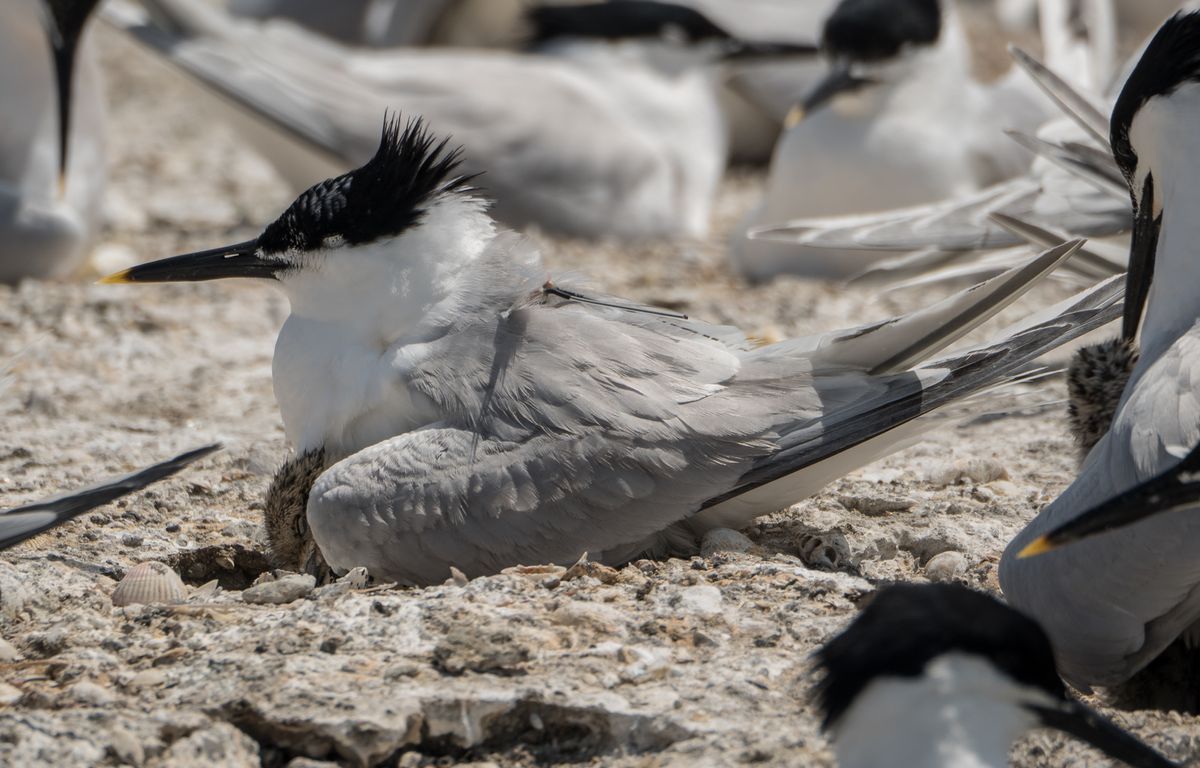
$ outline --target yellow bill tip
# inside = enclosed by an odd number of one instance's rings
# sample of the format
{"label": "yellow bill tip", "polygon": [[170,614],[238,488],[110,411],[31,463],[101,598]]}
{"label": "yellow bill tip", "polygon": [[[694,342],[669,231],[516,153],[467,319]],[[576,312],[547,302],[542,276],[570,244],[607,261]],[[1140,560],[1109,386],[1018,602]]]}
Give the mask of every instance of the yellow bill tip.
{"label": "yellow bill tip", "polygon": [[1040,555],[1053,550],[1057,548],[1057,545],[1052,544],[1047,537],[1041,536],[1026,546],[1018,553],[1017,558],[1022,559],[1028,558]]}
{"label": "yellow bill tip", "polygon": [[96,282],[99,284],[124,284],[133,282],[129,277],[130,270],[126,269],[103,277]]}
{"label": "yellow bill tip", "polygon": [[785,128],[789,129],[793,128],[804,120],[806,116],[806,111],[802,105],[794,105],[789,111],[785,119]]}

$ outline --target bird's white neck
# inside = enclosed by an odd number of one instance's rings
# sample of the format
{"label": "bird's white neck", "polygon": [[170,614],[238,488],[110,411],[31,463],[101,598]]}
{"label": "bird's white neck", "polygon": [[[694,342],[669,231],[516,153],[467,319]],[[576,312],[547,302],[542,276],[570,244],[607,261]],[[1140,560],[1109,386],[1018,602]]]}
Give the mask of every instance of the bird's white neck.
{"label": "bird's white neck", "polygon": [[1115,13],[1111,0],[1038,0],[1039,24],[1046,66],[1070,82],[1092,93],[1103,94],[1111,79],[1116,53],[1116,26]]}
{"label": "bird's white neck", "polygon": [[1138,176],[1133,183],[1140,189],[1147,169],[1153,175],[1155,208],[1162,213],[1162,225],[1157,245],[1153,278],[1141,331],[1141,368],[1148,364],[1200,319],[1200,216],[1195,215],[1200,206],[1200,132],[1196,132],[1196,122],[1200,117],[1200,84],[1191,83],[1182,86],[1168,97],[1152,99],[1140,110],[1131,129],[1131,139],[1138,157]]}
{"label": "bird's white neck", "polygon": [[[879,65],[877,72],[865,72],[885,83],[880,87],[864,89],[867,98],[877,101],[877,111],[896,110],[918,114],[941,113],[937,105],[946,105],[960,112],[966,99],[962,95],[973,82],[970,73],[970,53],[967,39],[959,18],[956,4],[951,0],[942,2],[942,19],[939,37],[933,45],[914,48],[886,64]],[[914,110],[912,105],[920,105],[920,110]]]}
{"label": "bird's white neck", "polygon": [[391,240],[319,254],[312,259],[313,267],[283,278],[292,309],[277,339],[273,364],[273,384],[289,442],[300,452],[322,446],[334,456],[343,455],[430,421],[429,404],[397,388],[389,369],[389,352],[406,337],[419,334],[422,321],[453,293],[455,281],[483,251],[495,235],[495,225],[477,202],[453,195],[429,207],[420,224]]}
{"label": "bird's white neck", "polygon": [[914,678],[882,678],[871,683],[837,722],[836,747],[839,768],[878,768],[882,766],[905,766],[909,768],[1005,768],[1012,743],[1035,724],[1034,717],[1016,703],[1015,696],[1022,690],[981,657],[962,654],[948,654],[931,662],[922,676]]}

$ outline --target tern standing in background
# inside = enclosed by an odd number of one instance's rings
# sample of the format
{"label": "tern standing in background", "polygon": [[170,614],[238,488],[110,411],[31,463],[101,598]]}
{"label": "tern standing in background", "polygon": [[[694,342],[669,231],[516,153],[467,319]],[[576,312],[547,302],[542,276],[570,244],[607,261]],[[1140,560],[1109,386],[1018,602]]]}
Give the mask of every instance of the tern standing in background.
{"label": "tern standing in background", "polygon": [[276,280],[289,297],[291,312],[276,342],[272,379],[288,439],[304,465],[288,477],[315,484],[292,490],[291,535],[310,538],[335,570],[365,565],[376,577],[417,584],[441,581],[453,566],[474,576],[517,564],[574,561],[584,552],[613,563],[641,555],[694,550],[697,536],[712,527],[738,527],[813,494],[833,478],[902,447],[945,412],[942,407],[1019,378],[1030,359],[1116,315],[1116,280],[1048,310],[990,344],[932,361],[931,356],[1014,300],[1072,253],[1079,243],[1061,246],[993,280],[908,316],[855,329],[753,348],[739,332],[548,280],[533,251],[513,234],[498,232],[484,202],[457,171],[458,155],[432,139],[417,120],[404,129],[392,120],[370,163],[309,189],[254,241],[140,265],[105,280],[109,282],[187,281],[234,277]]}
{"label": "tern standing in background", "polygon": [[880,590],[852,624],[816,652],[817,664],[824,674],[816,691],[825,729],[832,730],[839,768],[1004,768],[1013,743],[1034,728],[1053,728],[1080,739],[1111,757],[1138,768],[1172,768],[1175,764],[1083,704],[1069,699],[1056,670],[1050,642],[1036,622],[991,597],[958,585],[897,585]]}
{"label": "tern standing in background", "polygon": [[731,36],[691,9],[659,3],[611,3],[604,12],[633,14],[615,27],[632,30],[633,40],[610,44],[594,23],[594,4],[531,13],[537,42],[564,54],[556,56],[456,49],[368,51],[347,48],[301,28],[233,19],[197,0],[146,0],[164,26],[154,25],[126,6],[109,4],[104,15],[220,97],[227,116],[298,190],[366,161],[375,149],[377,117],[389,108],[423,116],[452,133],[468,149],[468,171],[488,171],[481,183],[496,200],[494,215],[511,227],[535,225],[552,232],[590,238],[657,238],[702,237],[707,233],[712,203],[727,160],[727,133],[716,94],[714,63],[723,56],[742,55],[758,50],[795,52],[795,44],[761,45]]}
{"label": "tern standing in background", "polygon": [[99,202],[105,179],[102,91],[86,22],[97,0],[7,0],[0,9],[0,175],[0,282],[13,283],[25,278],[63,277],[80,266],[97,225]]}
{"label": "tern standing in background", "polygon": [[1167,512],[1108,535],[1096,537],[1036,558],[1019,559],[1018,554],[1042,535],[1177,464],[1200,437],[1200,313],[1196,202],[1200,183],[1200,15],[1192,13],[1173,16],[1155,35],[1123,88],[1111,117],[1111,145],[1130,189],[1135,216],[1121,342],[1139,347],[1139,356],[1121,396],[1112,425],[1087,456],[1075,481],[1022,531],[1006,549],[1000,565],[1000,582],[1010,603],[1036,617],[1051,636],[1063,675],[1077,685],[1116,685],[1130,678],[1183,634],[1194,632],[1200,615],[1200,516],[1189,510]]}
{"label": "tern standing in background", "polygon": [[[1014,69],[996,83],[982,84],[970,75],[969,47],[954,0],[842,0],[825,23],[821,45],[830,62],[828,75],[801,100],[775,150],[763,202],[748,215],[734,235],[730,252],[736,270],[755,280],[785,272],[841,278],[856,274],[881,257],[878,252],[796,245],[747,238],[748,231],[797,219],[866,213],[922,204],[972,192],[1029,170],[1032,155],[1002,135],[1003,128],[1033,132],[1053,114],[1053,105],[1022,72]],[[1113,34],[1109,0],[1083,0],[1083,37],[1062,33],[1062,28],[1078,30],[1082,21],[1068,12],[1068,0],[1042,0],[1043,37],[1051,66],[1090,83],[1105,78],[1112,65],[1103,52],[1112,49],[1100,39]]]}

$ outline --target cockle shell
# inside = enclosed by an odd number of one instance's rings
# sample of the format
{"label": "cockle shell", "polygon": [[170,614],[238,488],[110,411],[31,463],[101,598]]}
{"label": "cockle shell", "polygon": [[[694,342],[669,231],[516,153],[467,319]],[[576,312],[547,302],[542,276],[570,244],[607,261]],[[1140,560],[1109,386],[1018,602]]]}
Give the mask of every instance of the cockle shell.
{"label": "cockle shell", "polygon": [[121,607],[135,604],[180,603],[187,598],[187,589],[178,574],[168,566],[159,562],[149,561],[137,565],[129,570],[113,591],[111,599],[114,606]]}

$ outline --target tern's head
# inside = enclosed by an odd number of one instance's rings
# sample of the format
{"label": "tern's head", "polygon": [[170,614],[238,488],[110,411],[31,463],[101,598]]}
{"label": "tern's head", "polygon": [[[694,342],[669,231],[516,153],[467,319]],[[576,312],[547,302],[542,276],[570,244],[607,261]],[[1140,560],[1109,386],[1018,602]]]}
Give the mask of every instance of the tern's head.
{"label": "tern's head", "polygon": [[903,585],[882,589],[848,628],[817,652],[816,657],[825,674],[816,692],[826,728],[833,730],[840,767],[890,765],[1006,765],[1010,744],[1026,731],[1041,726],[1059,729],[1087,741],[1111,756],[1142,766],[1168,766],[1172,763],[1084,706],[1068,699],[1056,669],[1048,638],[1035,622],[989,596],[955,585]]}
{"label": "tern's head", "polygon": [[842,0],[825,21],[821,38],[821,48],[830,61],[830,72],[804,96],[788,117],[789,124],[794,124],[840,95],[851,93],[878,83],[895,81],[904,78],[911,63],[936,46],[942,37],[944,19],[939,0]]}
{"label": "tern's head", "polygon": [[787,42],[749,41],[732,34],[695,8],[674,3],[651,0],[622,0],[618,2],[597,2],[578,4],[534,6],[527,15],[531,30],[531,46],[538,47],[564,40],[630,40],[687,50],[697,55],[693,59],[698,62],[715,58],[741,58],[802,55],[807,56],[816,53],[816,45]]}
{"label": "tern's head", "polygon": [[51,46],[55,75],[57,96],[60,140],[59,147],[60,179],[64,176],[67,164],[67,153],[74,72],[78,45],[88,18],[100,0],[44,0],[45,10],[43,21]]}
{"label": "tern's head", "polygon": [[1181,158],[1198,150],[1196,126],[1200,116],[1200,13],[1181,12],[1166,21],[1149,43],[1124,85],[1111,114],[1110,140],[1114,156],[1129,185],[1135,220],[1126,293],[1123,335],[1130,340],[1137,334],[1153,277],[1154,261],[1164,208],[1171,204],[1170,195],[1180,191],[1169,175],[1179,176],[1182,183],[1191,183],[1192,165],[1180,174],[1170,174]]}
{"label": "tern's head", "polygon": [[367,312],[377,309],[378,303],[402,304],[424,285],[452,276],[454,271],[477,256],[494,234],[494,224],[469,186],[469,178],[458,173],[459,150],[447,150],[447,140],[435,141],[418,118],[402,127],[398,118],[387,120],[377,153],[362,167],[320,183],[305,191],[254,240],[143,264],[103,279],[106,283],[196,281],[233,277],[277,280],[291,299],[293,313],[332,311]]}

